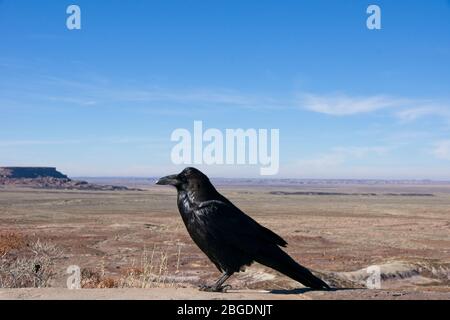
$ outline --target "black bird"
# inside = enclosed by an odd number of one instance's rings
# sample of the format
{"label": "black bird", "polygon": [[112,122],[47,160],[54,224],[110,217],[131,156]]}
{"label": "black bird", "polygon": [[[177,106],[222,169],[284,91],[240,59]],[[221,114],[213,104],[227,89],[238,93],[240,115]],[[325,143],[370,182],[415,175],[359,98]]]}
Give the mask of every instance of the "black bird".
{"label": "black bird", "polygon": [[194,168],[186,168],[181,173],[167,176],[157,180],[156,185],[171,185],[177,188],[177,202],[179,211],[190,235],[193,240],[223,274],[212,286],[202,286],[199,290],[215,292],[225,291],[228,286],[223,286],[225,281],[236,272],[243,271],[244,266],[249,266],[255,261],[278,271],[310,288],[317,289],[326,289],[330,288],[325,282],[315,276],[306,268],[297,263],[279,247],[286,247],[287,242],[275,233],[259,224],[239,209],[217,191],[206,175]]}

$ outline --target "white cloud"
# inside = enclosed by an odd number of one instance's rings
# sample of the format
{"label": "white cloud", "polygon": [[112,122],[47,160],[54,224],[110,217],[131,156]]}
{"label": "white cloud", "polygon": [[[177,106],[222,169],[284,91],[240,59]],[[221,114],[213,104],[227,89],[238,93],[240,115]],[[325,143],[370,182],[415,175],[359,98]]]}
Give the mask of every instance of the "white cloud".
{"label": "white cloud", "polygon": [[158,88],[156,89],[146,89],[142,88],[138,90],[130,89],[123,89],[119,91],[112,92],[106,91],[104,97],[113,98],[118,101],[141,102],[147,102],[186,103],[194,103],[202,105],[227,105],[252,108],[278,108],[283,107],[282,102],[274,98],[257,95],[247,94],[228,89],[208,89],[196,88],[187,90],[165,89]]}
{"label": "white cloud", "polygon": [[320,113],[339,116],[373,112],[379,110],[389,108],[404,106],[409,101],[407,99],[403,99],[380,95],[364,97],[354,97],[342,94],[326,95],[305,94],[300,96],[300,102],[305,109]]}
{"label": "white cloud", "polygon": [[[21,104],[29,104],[30,100],[49,102],[87,107],[104,106],[112,107],[126,105],[142,111],[162,112],[183,115],[186,103],[190,108],[195,104],[197,108],[228,107],[245,108],[255,110],[281,110],[302,108],[311,111],[336,116],[343,116],[375,112],[386,109],[390,111],[392,115],[403,121],[412,121],[425,116],[442,116],[450,121],[450,103],[432,99],[420,99],[400,97],[380,94],[364,96],[360,96],[342,93],[317,94],[305,92],[301,92],[293,96],[274,96],[265,92],[259,93],[244,92],[230,88],[204,87],[190,87],[166,88],[145,84],[138,84],[134,81],[125,79],[119,83],[110,80],[101,75],[93,74],[87,79],[68,79],[42,75],[33,77],[33,81],[26,83],[27,87],[19,86],[12,84],[10,88],[10,97],[3,96],[0,101],[0,109],[7,105],[20,104],[20,99],[25,99]],[[27,95],[19,95],[26,88]],[[44,94],[51,91],[53,94]]]}
{"label": "white cloud", "polygon": [[450,160],[450,140],[444,140],[436,143],[432,152],[438,159]]}
{"label": "white cloud", "polygon": [[5,140],[1,141],[0,139],[0,147],[7,147],[22,146],[43,145],[55,145],[74,144],[82,142],[79,140]]}
{"label": "white cloud", "polygon": [[383,146],[376,146],[372,147],[337,147],[333,148],[333,151],[339,153],[343,154],[350,157],[359,158],[363,158],[371,154],[379,155],[383,155],[387,153],[390,149],[389,147]]}
{"label": "white cloud", "polygon": [[404,121],[413,121],[423,117],[430,116],[437,116],[445,118],[450,119],[450,107],[438,106],[428,105],[430,106],[420,106],[402,110],[396,113],[397,117]]}
{"label": "white cloud", "polygon": [[150,137],[100,137],[93,139],[77,139],[55,140],[0,140],[0,147],[32,146],[46,146],[53,145],[90,144],[94,143],[99,144],[131,144],[146,145],[150,144],[154,146],[155,145],[161,145],[167,142],[163,139],[158,139]]}
{"label": "white cloud", "polygon": [[450,121],[450,105],[437,100],[415,99],[388,96],[384,95],[377,95],[364,97],[362,96],[351,96],[343,94],[315,95],[317,94],[304,94],[300,96],[300,102],[303,108],[315,112],[336,116],[342,116],[369,113],[385,109],[395,109],[393,115],[404,122],[414,121],[424,117],[430,116],[439,117]]}
{"label": "white cloud", "polygon": [[361,159],[365,158],[369,156],[378,156],[386,154],[390,149],[389,147],[379,146],[375,146],[373,147],[335,147],[330,150],[330,152],[323,154],[311,159],[304,159],[299,162],[299,165],[303,167],[311,167],[318,168],[333,167],[338,166],[344,164],[347,160],[354,159]]}
{"label": "white cloud", "polygon": [[314,168],[308,167],[299,167],[297,163],[293,165],[280,166],[280,176],[288,178],[302,178],[325,179],[383,179],[390,180],[394,179],[405,180],[403,179],[412,180],[430,179],[438,181],[450,181],[450,166],[425,166],[389,165],[355,166],[323,167]]}
{"label": "white cloud", "polygon": [[314,158],[300,160],[299,164],[301,168],[308,167],[320,168],[321,167],[333,167],[341,164],[345,161],[346,157],[342,154],[334,152],[333,152],[326,154],[322,154]]}

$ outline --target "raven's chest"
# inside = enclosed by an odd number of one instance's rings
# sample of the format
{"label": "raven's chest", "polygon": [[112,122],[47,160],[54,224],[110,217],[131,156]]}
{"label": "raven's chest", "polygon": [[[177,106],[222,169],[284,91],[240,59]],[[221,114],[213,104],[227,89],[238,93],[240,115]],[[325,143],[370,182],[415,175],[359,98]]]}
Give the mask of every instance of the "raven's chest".
{"label": "raven's chest", "polygon": [[242,266],[251,263],[252,258],[248,256],[243,256],[239,248],[231,244],[227,237],[220,229],[220,224],[215,219],[214,209],[210,207],[205,207],[204,203],[197,201],[188,193],[180,193],[178,196],[178,207],[183,220],[188,232],[192,239],[196,244],[208,257],[216,266],[221,271],[225,270],[231,272],[236,272],[240,270]]}
{"label": "raven's chest", "polygon": [[191,237],[198,246],[203,247],[208,240],[211,233],[211,229],[210,222],[204,210],[198,210],[199,204],[188,192],[182,193],[178,196],[178,200],[177,202],[179,211],[187,230]]}
{"label": "raven's chest", "polygon": [[204,222],[199,215],[198,210],[198,204],[195,200],[195,197],[187,192],[183,192],[178,195],[177,205],[181,216],[190,234],[192,235],[191,232],[195,233],[201,229]]}

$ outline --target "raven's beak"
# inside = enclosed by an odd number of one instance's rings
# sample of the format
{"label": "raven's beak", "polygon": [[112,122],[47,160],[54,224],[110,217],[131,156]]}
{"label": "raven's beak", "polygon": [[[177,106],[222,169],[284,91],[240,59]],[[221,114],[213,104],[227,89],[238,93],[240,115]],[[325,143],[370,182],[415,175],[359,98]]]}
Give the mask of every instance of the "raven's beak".
{"label": "raven's beak", "polygon": [[171,185],[175,186],[178,182],[178,175],[176,174],[172,175],[171,175],[163,177],[157,180],[156,183],[158,185]]}

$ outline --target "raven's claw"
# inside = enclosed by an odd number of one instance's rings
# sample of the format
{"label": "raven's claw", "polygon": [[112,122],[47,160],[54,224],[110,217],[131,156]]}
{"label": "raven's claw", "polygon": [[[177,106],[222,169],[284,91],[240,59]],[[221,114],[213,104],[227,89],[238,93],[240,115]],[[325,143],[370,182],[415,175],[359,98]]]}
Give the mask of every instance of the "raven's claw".
{"label": "raven's claw", "polygon": [[199,287],[200,292],[201,291],[208,292],[219,292],[223,293],[227,292],[227,290],[232,288],[231,285],[217,286],[216,286],[203,285]]}

